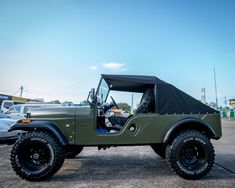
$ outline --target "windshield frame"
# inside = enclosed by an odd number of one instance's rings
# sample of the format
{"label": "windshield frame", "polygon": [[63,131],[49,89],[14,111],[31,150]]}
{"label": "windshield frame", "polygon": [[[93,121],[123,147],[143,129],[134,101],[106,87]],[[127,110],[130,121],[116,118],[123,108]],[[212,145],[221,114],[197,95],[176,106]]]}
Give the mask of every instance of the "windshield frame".
{"label": "windshield frame", "polygon": [[[99,98],[103,100],[103,102],[107,102],[106,101],[110,92],[110,88],[109,85],[103,77],[101,77],[99,84],[96,91],[96,98]],[[100,98],[98,94],[99,94],[99,91],[101,87],[102,83],[103,81],[107,86],[108,91],[106,96],[105,99]]]}

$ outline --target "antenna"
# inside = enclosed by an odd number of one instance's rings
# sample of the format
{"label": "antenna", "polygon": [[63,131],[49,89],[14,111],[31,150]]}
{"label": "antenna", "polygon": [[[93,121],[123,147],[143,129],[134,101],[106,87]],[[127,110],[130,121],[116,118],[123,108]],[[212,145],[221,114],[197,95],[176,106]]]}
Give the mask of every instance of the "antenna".
{"label": "antenna", "polygon": [[215,89],[215,93],[216,105],[216,109],[218,109],[218,103],[217,90],[216,76],[215,66],[213,69],[214,71],[214,79]]}

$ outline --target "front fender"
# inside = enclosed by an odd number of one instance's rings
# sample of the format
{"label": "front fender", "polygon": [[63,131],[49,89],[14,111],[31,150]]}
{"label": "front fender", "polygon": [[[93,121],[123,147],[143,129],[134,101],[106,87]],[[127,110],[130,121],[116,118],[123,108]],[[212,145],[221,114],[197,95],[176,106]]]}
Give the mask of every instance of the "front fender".
{"label": "front fender", "polygon": [[8,131],[20,130],[27,131],[35,131],[39,130],[46,131],[53,135],[58,141],[62,146],[68,145],[68,141],[67,139],[59,128],[54,124],[50,122],[44,121],[30,121],[32,122],[25,124],[27,123],[22,123],[19,121],[11,127]]}

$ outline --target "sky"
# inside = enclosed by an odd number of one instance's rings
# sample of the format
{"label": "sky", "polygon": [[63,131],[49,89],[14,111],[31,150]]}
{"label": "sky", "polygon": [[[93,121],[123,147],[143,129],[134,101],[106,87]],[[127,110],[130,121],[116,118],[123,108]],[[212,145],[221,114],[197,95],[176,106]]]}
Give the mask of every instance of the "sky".
{"label": "sky", "polygon": [[[97,88],[101,73],[112,74],[129,74],[154,75],[165,81],[170,83],[196,98],[201,99],[201,88],[206,88],[206,98],[208,102],[215,101],[213,66],[216,70],[219,104],[224,105],[224,97],[235,98],[234,76],[235,54],[235,0],[178,0],[174,1],[166,0],[82,0],[42,0],[38,1],[24,0],[0,0],[0,68],[1,72],[0,87],[0,93],[20,96],[19,87],[24,86],[23,97],[36,98],[43,98],[48,101],[57,99],[61,101],[72,101],[77,103],[86,98],[90,88]],[[126,102],[130,102],[130,95],[124,94],[122,100]]]}

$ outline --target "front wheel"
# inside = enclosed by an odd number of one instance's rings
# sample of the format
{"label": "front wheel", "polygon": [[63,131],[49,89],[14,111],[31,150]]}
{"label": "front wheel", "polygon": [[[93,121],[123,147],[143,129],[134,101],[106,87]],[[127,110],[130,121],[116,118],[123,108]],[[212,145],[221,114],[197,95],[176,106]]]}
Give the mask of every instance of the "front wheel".
{"label": "front wheel", "polygon": [[169,165],[174,172],[180,176],[186,179],[198,179],[206,175],[211,169],[214,163],[214,149],[208,137],[199,132],[193,130],[189,130],[180,133],[174,140],[171,145],[168,145],[166,151],[166,157]]}
{"label": "front wheel", "polygon": [[11,161],[12,167],[18,176],[19,175],[22,179],[26,179],[30,181],[38,181],[47,179],[56,173],[61,167],[64,161],[65,156],[64,155],[64,150],[51,135],[45,132],[40,132],[37,131],[33,132],[29,132],[18,139],[11,152]]}

